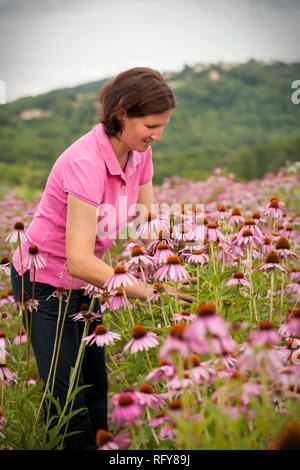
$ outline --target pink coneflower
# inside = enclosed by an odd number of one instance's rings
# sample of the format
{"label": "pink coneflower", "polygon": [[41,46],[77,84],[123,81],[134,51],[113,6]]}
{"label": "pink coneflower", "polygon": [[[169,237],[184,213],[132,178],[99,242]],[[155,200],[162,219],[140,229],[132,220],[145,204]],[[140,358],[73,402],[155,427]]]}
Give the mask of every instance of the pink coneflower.
{"label": "pink coneflower", "polygon": [[48,299],[52,297],[55,298],[59,298],[61,296],[65,296],[65,301],[67,301],[68,294],[67,290],[63,287],[57,287],[50,296],[48,296],[46,300],[50,300]]}
{"label": "pink coneflower", "polygon": [[0,362],[0,380],[2,383],[3,386],[12,382],[17,382],[16,377],[16,373],[14,373],[11,369],[7,367],[7,363],[6,362],[2,362],[1,364]]}
{"label": "pink coneflower", "polygon": [[218,205],[217,210],[214,215],[217,220],[223,220],[227,221],[229,219],[230,215],[228,211],[224,205]]}
{"label": "pink coneflower", "polygon": [[123,352],[130,348],[130,352],[133,354],[139,351],[147,350],[150,348],[156,347],[159,343],[157,335],[152,331],[147,332],[143,326],[139,325],[134,325],[132,332],[132,338],[124,347]]}
{"label": "pink coneflower", "polygon": [[204,253],[202,249],[198,250],[193,250],[190,255],[187,255],[186,260],[189,263],[204,264],[209,262],[209,257],[208,255]]}
{"label": "pink coneflower", "polygon": [[201,241],[203,242],[207,235],[207,230],[208,218],[206,217],[197,217],[195,223],[190,230],[187,235],[187,240],[192,240]]}
{"label": "pink coneflower", "polygon": [[23,328],[20,332],[20,334],[15,336],[13,342],[13,344],[17,345],[22,344],[27,342],[27,337],[26,332]]}
{"label": "pink coneflower", "polygon": [[84,304],[81,305],[80,310],[80,311],[75,314],[74,314],[69,317],[73,317],[73,320],[76,321],[92,321],[97,318],[99,318],[101,317],[101,313],[99,312],[92,312],[88,310],[90,309],[89,305],[84,303]]}
{"label": "pink coneflower", "polygon": [[277,240],[277,241],[275,245],[276,253],[278,253],[280,257],[281,258],[289,260],[295,258],[297,258],[299,255],[291,250],[290,248],[290,244],[286,238],[282,236]]}
{"label": "pink coneflower", "polygon": [[93,333],[90,335],[83,338],[84,341],[91,346],[91,345],[95,343],[98,347],[102,347],[105,345],[113,345],[115,341],[115,340],[119,340],[121,339],[121,335],[111,332],[107,331],[106,327],[104,325],[100,324],[101,325],[97,325]]}
{"label": "pink coneflower", "polygon": [[158,279],[162,281],[167,277],[167,279],[176,282],[183,279],[189,279],[190,277],[188,273],[185,269],[181,264],[181,262],[180,257],[176,256],[169,256],[167,259],[167,264],[162,267],[155,273],[154,278]]}
{"label": "pink coneflower", "polygon": [[160,231],[158,235],[158,239],[150,242],[146,245],[146,249],[149,253],[153,254],[156,250],[158,245],[161,243],[167,243],[170,249],[172,250],[176,247],[176,243],[171,237],[170,230],[165,229]]}
{"label": "pink coneflower", "polygon": [[[125,299],[123,291],[121,289],[117,289],[112,295],[108,295],[108,291],[103,292],[100,300],[101,310],[104,311],[107,309],[110,310],[111,308],[114,310],[118,310],[122,308],[126,309],[127,307],[126,299]],[[131,303],[127,298],[129,307],[130,309],[132,305]]]}
{"label": "pink coneflower", "polygon": [[[25,291],[24,292],[24,297],[23,295],[24,304],[28,310],[29,310],[32,314],[33,310],[37,310],[39,305],[39,301],[35,299],[30,298],[29,294]],[[16,304],[17,307],[21,308],[22,306],[22,292],[20,291],[18,295],[18,301]]]}
{"label": "pink coneflower", "polygon": [[300,269],[293,268],[289,273],[289,278],[294,281],[297,282],[300,280]]}
{"label": "pink coneflower", "polygon": [[129,438],[129,433],[127,432],[114,436],[111,432],[101,429],[96,432],[96,437],[95,439],[97,447],[97,450],[120,450],[128,448],[131,442]]}
{"label": "pink coneflower", "polygon": [[9,258],[5,257],[3,257],[0,262],[0,275],[3,274],[7,276],[11,275],[10,274],[10,265]]}
{"label": "pink coneflower", "polygon": [[242,375],[243,374],[249,372],[261,374],[266,374],[266,372],[271,380],[277,377],[278,371],[282,369],[284,365],[283,360],[280,356],[277,351],[272,348],[264,347],[257,349],[257,347],[254,348],[248,345],[244,351],[237,359],[236,363],[236,367]]}
{"label": "pink coneflower", "polygon": [[122,286],[131,285],[138,282],[137,278],[130,273],[128,273],[124,265],[117,265],[114,269],[114,275],[110,278],[104,283],[104,287],[105,287],[110,291],[114,289],[117,289]]}
{"label": "pink coneflower", "polygon": [[263,254],[267,254],[271,251],[273,250],[273,246],[269,237],[264,237],[263,242],[261,245],[261,250]]}
{"label": "pink coneflower", "polygon": [[11,344],[4,331],[0,331],[0,347],[4,347],[6,348],[11,346]]}
{"label": "pink coneflower", "polygon": [[284,229],[282,233],[282,237],[283,236],[292,240],[296,238],[296,231],[295,231],[293,226],[289,225],[287,225]]}
{"label": "pink coneflower", "polygon": [[153,388],[148,384],[142,384],[136,394],[139,404],[142,408],[145,406],[147,406],[157,412],[158,410],[164,406],[165,399],[167,394],[163,394],[161,395],[155,394]]}
{"label": "pink coneflower", "polygon": [[251,217],[256,223],[257,224],[262,224],[266,221],[265,220],[261,218],[261,216],[260,212],[254,212]]}
{"label": "pink coneflower", "polygon": [[160,230],[164,229],[167,222],[165,218],[161,217],[162,216],[157,217],[155,213],[150,212],[146,215],[145,220],[146,221],[142,224],[140,226],[136,231],[136,236],[141,238],[152,239],[154,234],[157,237]]}
{"label": "pink coneflower", "polygon": [[209,372],[207,368],[208,367],[203,366],[199,357],[193,354],[190,354],[190,355],[184,358],[183,361],[183,366],[184,370],[188,370],[189,372],[189,377],[195,382],[199,384],[201,384],[204,382],[209,380]]}
{"label": "pink coneflower", "polygon": [[211,303],[204,303],[197,306],[196,313],[199,318],[189,325],[187,327],[184,333],[184,337],[187,341],[191,350],[196,353],[204,354],[208,354],[214,351],[216,354],[220,354],[224,351],[233,352],[235,351],[236,344],[229,335],[227,326],[224,318],[217,314],[215,305]]}
{"label": "pink coneflower", "polygon": [[296,307],[289,309],[289,315],[287,323],[281,325],[278,331],[279,333],[280,334],[286,337],[296,337],[300,336],[300,307]]}
{"label": "pink coneflower", "polygon": [[208,240],[214,242],[224,240],[225,237],[224,236],[220,229],[218,227],[218,221],[215,221],[217,222],[207,224],[207,231],[206,235]]}
{"label": "pink coneflower", "polygon": [[300,280],[296,283],[292,283],[287,285],[285,289],[286,292],[293,292],[295,293],[292,299],[292,301],[297,303],[300,302]]}
{"label": "pink coneflower", "polygon": [[192,315],[190,311],[184,310],[182,312],[177,314],[173,314],[173,316],[172,320],[177,321],[184,321],[191,322],[197,319],[197,315],[193,314]]}
{"label": "pink coneflower", "polygon": [[283,215],[285,211],[281,208],[277,197],[272,197],[269,202],[267,208],[264,212],[264,214],[272,218],[277,219],[282,219]]}
{"label": "pink coneflower", "polygon": [[188,345],[184,339],[183,335],[186,325],[179,323],[172,326],[169,331],[169,335],[164,341],[159,351],[158,356],[161,359],[170,357],[173,353],[178,353],[185,356],[188,355],[189,351]]}
{"label": "pink coneflower", "polygon": [[281,341],[279,336],[274,329],[274,325],[271,321],[265,320],[267,321],[259,321],[259,330],[252,331],[248,336],[248,343],[255,346],[262,347],[279,344]]}
{"label": "pink coneflower", "polygon": [[280,263],[280,260],[278,254],[273,250],[269,252],[265,258],[265,263],[258,267],[253,270],[256,271],[263,270],[269,272],[270,270],[277,269],[286,274],[288,274],[288,273],[287,269],[283,267]]}
{"label": "pink coneflower", "polygon": [[249,280],[245,278],[243,272],[237,272],[233,274],[233,278],[226,282],[225,285],[225,286],[236,285],[242,285],[250,288],[251,286],[251,284]]}
{"label": "pink coneflower", "polygon": [[93,295],[97,296],[98,295],[102,292],[102,289],[95,286],[91,284],[89,284],[85,285],[85,286],[81,288],[84,289],[84,293],[85,297],[87,295],[90,297],[94,296]]}
{"label": "pink coneflower", "polygon": [[116,421],[120,424],[127,422],[131,422],[136,420],[142,413],[141,407],[137,404],[136,399],[131,395],[133,394],[126,392],[128,393],[123,393],[119,394],[118,401],[112,413],[112,421]]}
{"label": "pink coneflower", "polygon": [[125,264],[126,269],[133,270],[137,269],[140,266],[144,267],[142,268],[148,267],[152,267],[155,263],[156,265],[155,259],[154,259],[150,256],[144,252],[144,251],[139,245],[135,245],[132,250],[131,255],[131,259],[127,262]]}
{"label": "pink coneflower", "polygon": [[244,218],[240,209],[238,208],[234,208],[231,212],[231,214],[228,220],[228,224],[231,225],[237,225],[241,223],[244,223]]}
{"label": "pink coneflower", "polygon": [[193,381],[189,374],[189,372],[185,371],[187,372],[183,372],[183,374],[179,374],[172,379],[166,384],[165,385],[166,388],[172,390],[180,390],[189,388],[193,385]]}
{"label": "pink coneflower", "polygon": [[27,270],[31,268],[32,263],[36,270],[41,269],[43,269],[47,264],[47,263],[44,257],[39,254],[39,250],[37,246],[35,245],[30,245],[28,250],[29,254],[26,258],[24,262],[24,266]]}
{"label": "pink coneflower", "polygon": [[173,250],[171,249],[167,243],[159,243],[156,248],[156,250],[153,256],[154,259],[156,263],[160,265],[166,263],[169,256],[175,256],[175,254]]}
{"label": "pink coneflower", "polygon": [[173,361],[169,359],[163,359],[158,362],[158,367],[149,372],[145,378],[146,381],[154,381],[152,382],[157,383],[161,380],[168,380],[172,378],[176,375],[176,369],[175,365]]}
{"label": "pink coneflower", "polygon": [[253,233],[250,229],[246,228],[243,227],[239,232],[237,236],[236,243],[240,246],[242,245],[255,247],[261,243],[261,239],[257,237],[255,233]]}
{"label": "pink coneflower", "polygon": [[149,422],[150,426],[154,427],[159,426],[164,423],[167,422],[171,422],[172,420],[166,413],[162,412],[160,412],[154,417],[149,420]]}
{"label": "pink coneflower", "polygon": [[8,241],[12,243],[16,243],[20,239],[20,243],[27,242],[32,242],[32,241],[29,236],[25,233],[24,229],[24,225],[23,222],[19,221],[15,223],[13,231],[5,238],[5,242]]}

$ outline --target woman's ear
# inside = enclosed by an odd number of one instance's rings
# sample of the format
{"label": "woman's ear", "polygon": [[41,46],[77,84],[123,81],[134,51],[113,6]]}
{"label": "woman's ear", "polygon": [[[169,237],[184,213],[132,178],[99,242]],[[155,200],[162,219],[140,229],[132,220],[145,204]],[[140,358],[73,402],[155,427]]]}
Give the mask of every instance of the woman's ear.
{"label": "woman's ear", "polygon": [[123,121],[124,119],[127,115],[127,113],[125,109],[123,108],[121,108],[116,114],[116,116],[119,121]]}

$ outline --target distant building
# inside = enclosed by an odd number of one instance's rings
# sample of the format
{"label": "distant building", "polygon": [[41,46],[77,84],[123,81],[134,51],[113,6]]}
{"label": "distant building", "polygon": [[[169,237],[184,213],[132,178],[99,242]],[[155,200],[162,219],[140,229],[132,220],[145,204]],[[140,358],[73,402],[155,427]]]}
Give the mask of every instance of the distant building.
{"label": "distant building", "polygon": [[50,117],[52,113],[48,110],[44,110],[36,108],[31,109],[25,110],[20,113],[20,117],[25,120],[35,119],[37,118]]}

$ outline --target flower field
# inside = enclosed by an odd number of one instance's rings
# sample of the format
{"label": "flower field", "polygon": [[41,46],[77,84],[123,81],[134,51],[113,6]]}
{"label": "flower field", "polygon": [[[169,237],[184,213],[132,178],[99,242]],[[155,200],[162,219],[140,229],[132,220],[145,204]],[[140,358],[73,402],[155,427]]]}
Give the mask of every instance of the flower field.
{"label": "flower field", "polygon": [[[29,203],[11,191],[0,204],[1,230],[0,237],[0,380],[1,392],[0,415],[0,449],[62,449],[68,421],[76,412],[72,406],[78,388],[78,377],[84,352],[93,344],[105,347],[109,386],[109,431],[97,430],[96,441],[97,449],[233,450],[300,449],[300,279],[299,252],[300,240],[299,171],[297,165],[281,169],[277,175],[269,174],[262,179],[243,183],[235,181],[233,174],[223,175],[219,168],[205,181],[196,182],[174,176],[155,189],[155,202],[159,204],[157,212],[149,214],[136,231],[141,236],[149,229],[156,231],[158,237],[145,245],[138,239],[118,240],[105,259],[114,269],[114,275],[101,289],[88,285],[86,291],[90,297],[90,305],[83,305],[73,320],[83,322],[85,326],[77,361],[70,373],[70,383],[67,401],[72,408],[61,407],[51,392],[51,383],[43,384],[39,379],[34,356],[29,341],[31,316],[35,314],[36,302],[21,291],[18,303],[14,303],[10,282],[10,257],[24,234],[38,203],[39,197]],[[145,301],[126,297],[125,287],[138,280],[154,285],[154,294]],[[47,261],[33,245],[28,253],[23,253],[23,268],[43,269]],[[43,421],[43,413],[52,402],[57,408],[58,419],[55,425]],[[62,317],[66,312],[70,293],[57,289]],[[103,323],[87,336],[88,325],[102,314]],[[100,300],[101,312],[92,312],[96,297]],[[19,313],[23,311],[26,319],[26,332]],[[59,332],[55,352],[59,350]]]}

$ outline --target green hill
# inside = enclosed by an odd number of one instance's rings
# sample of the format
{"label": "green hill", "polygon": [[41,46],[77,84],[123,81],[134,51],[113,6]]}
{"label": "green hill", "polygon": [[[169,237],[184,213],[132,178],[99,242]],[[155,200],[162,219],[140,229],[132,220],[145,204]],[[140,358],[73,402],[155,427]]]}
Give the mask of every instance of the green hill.
{"label": "green hill", "polygon": [[[170,74],[166,79],[173,88],[177,99],[177,106],[172,115],[161,142],[152,144],[155,167],[154,183],[161,183],[164,177],[176,174],[183,176],[203,179],[217,166],[227,171],[233,171],[238,179],[261,178],[266,172],[275,171],[287,161],[299,161],[300,149],[300,105],[293,104],[291,100],[293,80],[300,79],[300,63],[288,64],[279,61],[268,65],[252,60],[246,63],[229,67],[221,64],[213,64],[209,66],[185,66],[181,72]],[[64,149],[98,122],[97,111],[99,92],[106,79],[74,87],[57,90],[34,97],[28,97],[0,106],[0,161],[1,181],[9,185],[25,184],[38,189],[43,187],[52,165]]]}

